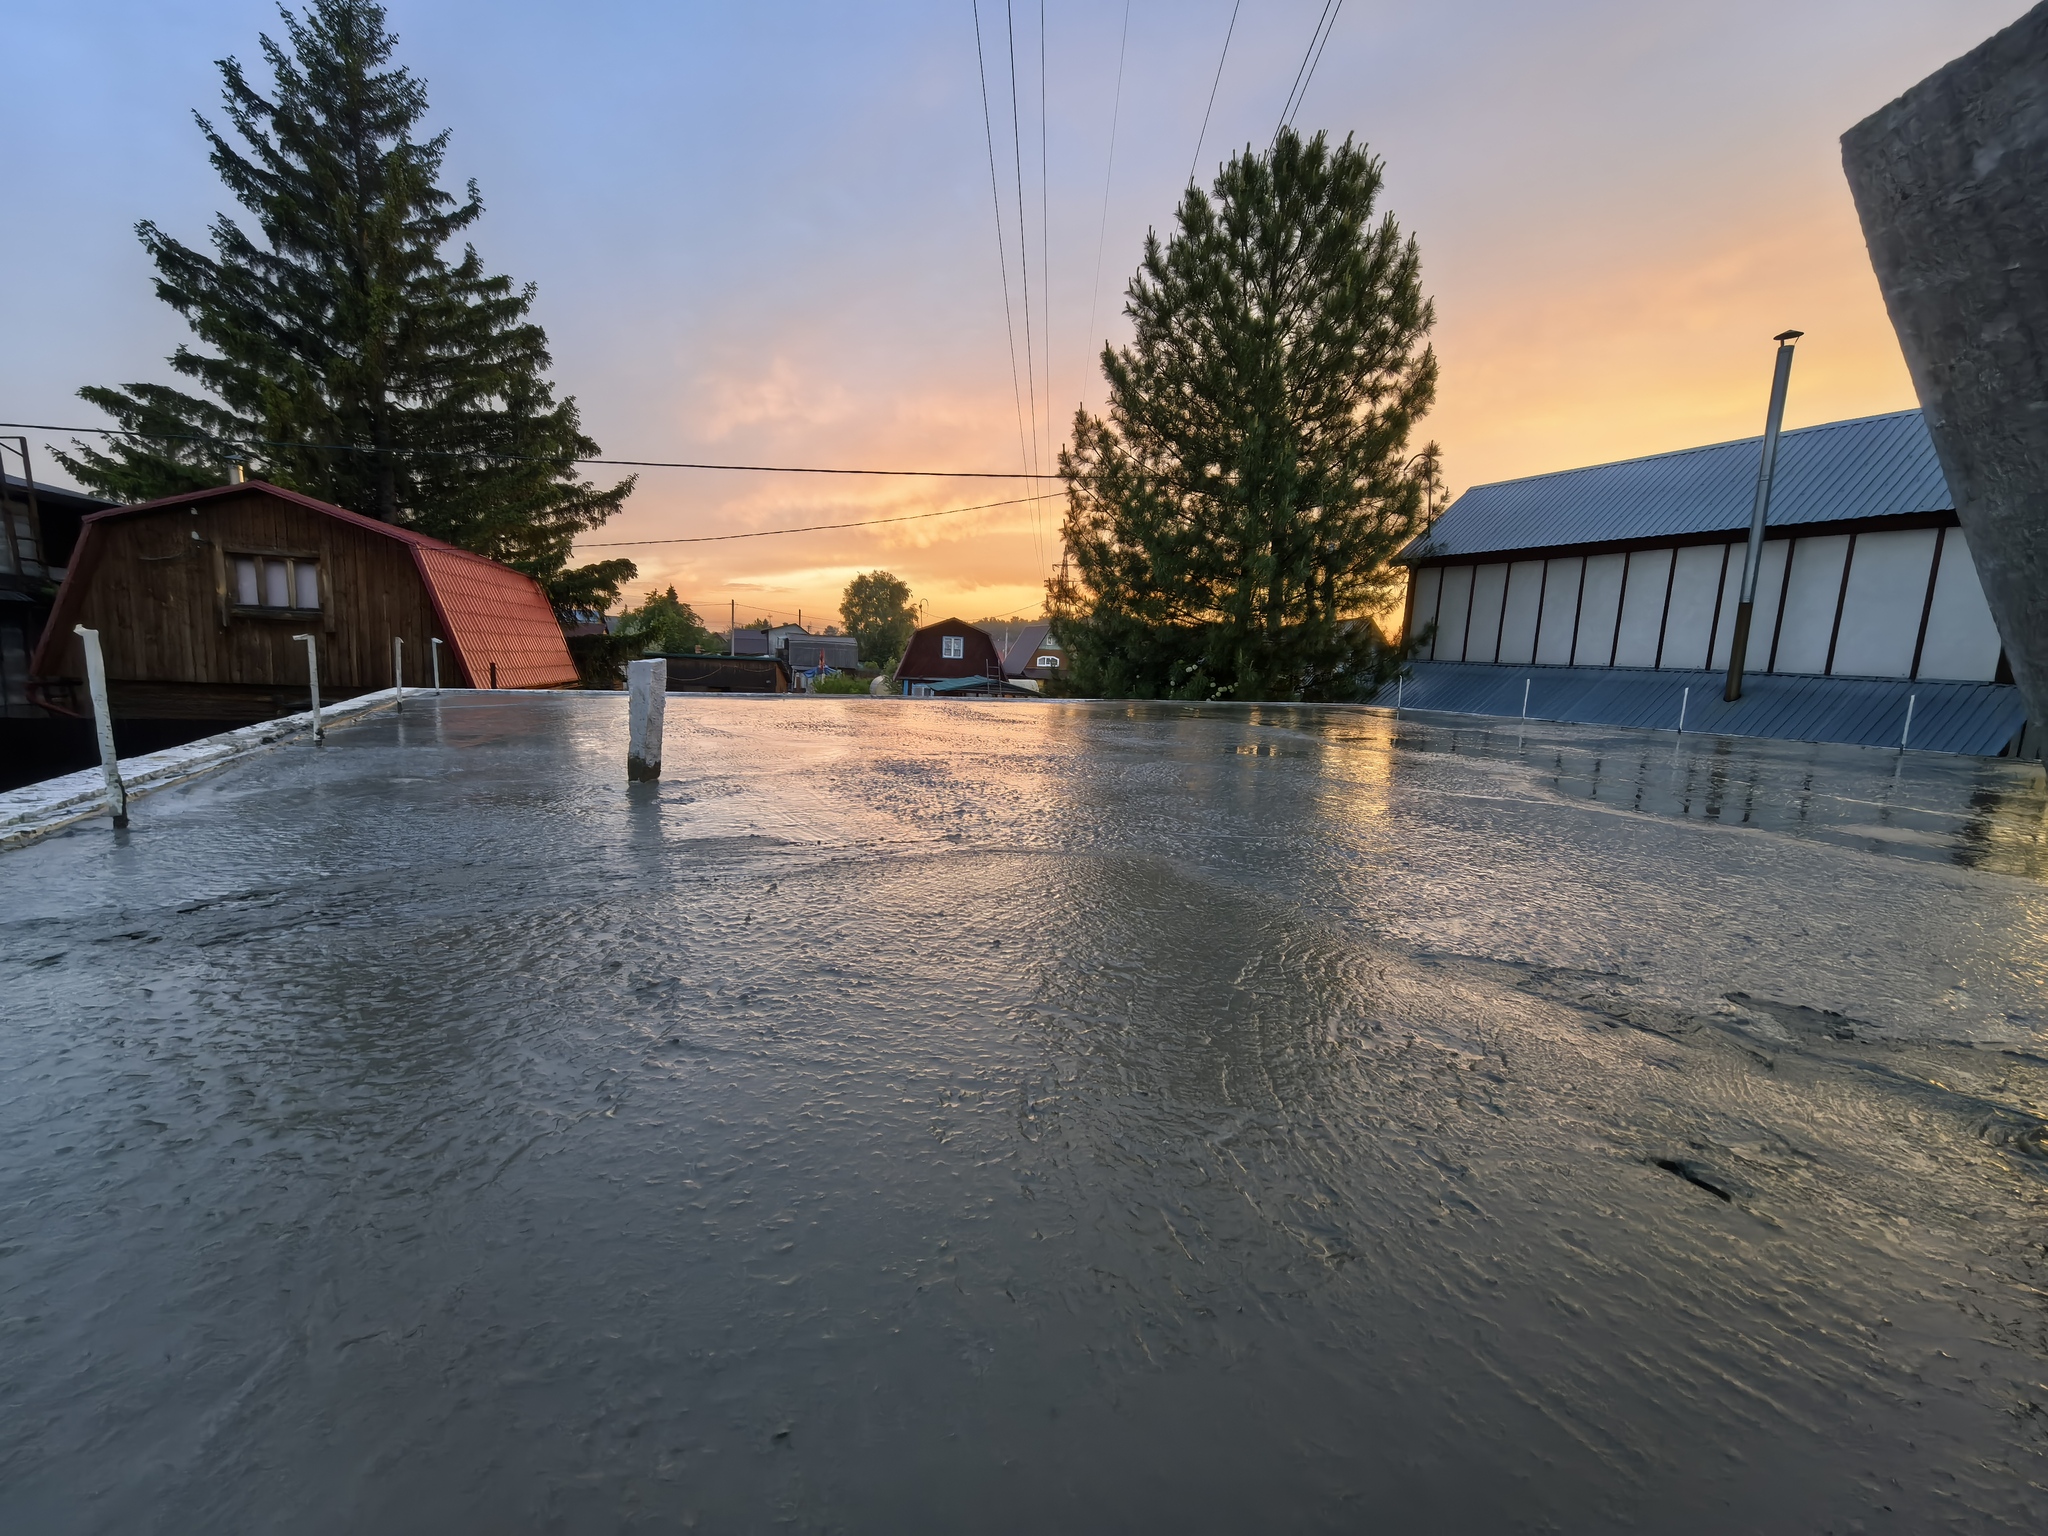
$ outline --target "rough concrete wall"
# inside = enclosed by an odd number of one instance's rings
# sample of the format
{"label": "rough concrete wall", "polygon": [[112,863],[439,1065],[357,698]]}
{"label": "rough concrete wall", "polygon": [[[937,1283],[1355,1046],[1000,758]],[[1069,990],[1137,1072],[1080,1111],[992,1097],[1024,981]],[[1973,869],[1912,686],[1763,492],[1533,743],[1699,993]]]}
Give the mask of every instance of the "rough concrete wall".
{"label": "rough concrete wall", "polygon": [[1843,135],[1844,163],[1870,253],[2011,665],[2034,723],[2048,722],[2048,21],[2045,3]]}

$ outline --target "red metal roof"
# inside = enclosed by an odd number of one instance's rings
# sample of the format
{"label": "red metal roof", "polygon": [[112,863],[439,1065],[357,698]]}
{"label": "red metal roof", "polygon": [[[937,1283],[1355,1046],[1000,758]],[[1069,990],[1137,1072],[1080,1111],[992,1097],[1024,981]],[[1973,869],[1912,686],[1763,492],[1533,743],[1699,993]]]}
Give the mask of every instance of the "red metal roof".
{"label": "red metal roof", "polygon": [[[73,557],[73,570],[90,563],[82,559],[94,525],[112,520],[256,492],[411,546],[416,564],[447,640],[474,687],[490,687],[495,661],[497,687],[545,687],[577,682],[578,674],[552,609],[538,583],[529,575],[414,530],[383,522],[265,482],[252,480],[95,512],[82,519],[80,547]],[[76,589],[68,574],[35,660],[38,667],[54,637],[69,634]]]}
{"label": "red metal roof", "polygon": [[576,682],[577,674],[556,616],[533,578],[478,555],[429,540],[415,546],[414,555],[447,638],[461,660],[474,687],[491,686],[493,663],[498,688],[544,687]]}

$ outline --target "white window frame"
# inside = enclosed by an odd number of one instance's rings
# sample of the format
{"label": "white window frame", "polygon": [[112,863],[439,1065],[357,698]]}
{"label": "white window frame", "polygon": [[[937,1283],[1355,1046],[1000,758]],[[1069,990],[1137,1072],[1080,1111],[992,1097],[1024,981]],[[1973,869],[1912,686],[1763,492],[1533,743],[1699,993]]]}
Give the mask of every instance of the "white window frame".
{"label": "white window frame", "polygon": [[965,636],[956,635],[941,635],[941,659],[952,660],[964,659]]}

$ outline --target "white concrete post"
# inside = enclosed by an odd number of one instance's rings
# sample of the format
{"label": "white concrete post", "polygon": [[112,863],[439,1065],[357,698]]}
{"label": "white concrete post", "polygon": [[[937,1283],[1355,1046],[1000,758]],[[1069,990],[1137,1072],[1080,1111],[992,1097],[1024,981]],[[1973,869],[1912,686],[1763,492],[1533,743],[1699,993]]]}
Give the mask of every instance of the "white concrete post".
{"label": "white concrete post", "polygon": [[1683,735],[1686,716],[1689,703],[1689,686],[1682,691],[1681,709],[1678,722],[1678,734]]}
{"label": "white concrete post", "polygon": [[394,637],[394,672],[395,708],[402,711],[403,695],[403,641],[401,637]]}
{"label": "white concrete post", "polygon": [[313,730],[316,743],[324,741],[324,728],[322,724],[316,642],[316,637],[310,633],[293,636],[295,640],[303,641],[306,645],[309,676]]}
{"label": "white concrete post", "polygon": [[1907,749],[1909,743],[1911,726],[1917,695],[1912,693],[1909,697],[1900,747],[1901,752]]}
{"label": "white concrete post", "polygon": [[661,767],[666,688],[666,659],[658,658],[631,661],[627,664],[629,703],[629,749],[627,767],[629,780],[649,781],[658,779]]}
{"label": "white concrete post", "polygon": [[107,806],[115,828],[126,828],[128,824],[125,786],[119,772],[103,656],[98,631],[75,624],[74,630],[83,640],[90,692],[106,789]]}
{"label": "white concrete post", "polygon": [[442,691],[439,676],[439,653],[443,643],[440,638],[436,637],[431,640],[430,652],[432,667],[432,678],[433,692],[437,695]]}
{"label": "white concrete post", "polygon": [[1526,722],[1532,679],[1525,678],[1525,688],[1521,711],[1521,718]]}

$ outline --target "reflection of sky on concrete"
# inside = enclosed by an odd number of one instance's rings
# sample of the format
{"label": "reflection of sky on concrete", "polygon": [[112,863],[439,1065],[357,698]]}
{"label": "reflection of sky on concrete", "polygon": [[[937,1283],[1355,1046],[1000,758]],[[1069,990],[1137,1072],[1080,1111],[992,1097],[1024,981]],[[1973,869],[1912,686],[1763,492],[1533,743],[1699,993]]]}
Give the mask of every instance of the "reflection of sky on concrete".
{"label": "reflection of sky on concrete", "polygon": [[0,1315],[10,1319],[0,1422],[0,1528],[309,1531],[664,1527],[928,1530],[1165,1529],[1326,1529],[1631,1531],[2042,1528],[2040,1175],[2048,1145],[2039,769],[1906,754],[1301,709],[671,697],[662,781],[626,786],[622,697],[451,692],[135,802],[130,832],[92,823],[0,857],[11,897],[0,917]]}
{"label": "reflection of sky on concrete", "polygon": [[[404,59],[429,81],[455,179],[478,176],[490,210],[475,238],[492,267],[537,282],[561,381],[608,452],[633,457],[1019,468],[969,6],[935,0],[848,8],[486,5],[458,3],[393,7]],[[1388,159],[1388,204],[1419,237],[1440,317],[1442,401],[1425,430],[1442,441],[1452,487],[1757,431],[1770,334],[1791,324],[1806,329],[1789,409],[1793,425],[1910,405],[1911,393],[1862,250],[1835,156],[1839,131],[2011,19],[2014,0],[1809,0],[1680,7],[1583,0],[1538,7],[1483,0],[1411,8],[1355,1],[1344,8],[1298,122],[1360,135]],[[16,15],[10,137],[26,222],[42,233],[0,251],[0,316],[15,363],[4,415],[77,422],[79,383],[158,377],[181,329],[153,296],[130,226],[144,216],[191,240],[222,203],[186,114],[216,104],[212,59],[256,56],[255,33],[276,23],[268,0],[91,1]],[[1097,402],[1096,343],[1122,333],[1116,299],[1147,227],[1164,227],[1188,168],[1230,4],[1135,1],[1099,285],[1096,265],[1120,6],[1048,5],[1049,242],[1040,249],[1035,167],[1036,7],[1017,8],[1034,296],[1050,294],[1052,436],[1078,401]],[[706,610],[827,614],[853,570],[893,567],[934,605],[970,618],[1031,606],[1055,550],[1056,511],[1012,508],[957,519],[763,542],[627,551]],[[651,472],[612,536],[626,540],[853,519],[986,501],[988,482],[799,482]],[[1244,7],[1201,160],[1268,135],[1321,7],[1313,0],[1264,0]],[[1000,7],[983,6],[1001,135],[1008,125]]]}

